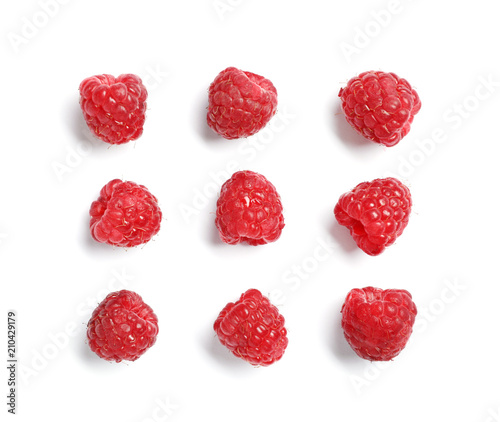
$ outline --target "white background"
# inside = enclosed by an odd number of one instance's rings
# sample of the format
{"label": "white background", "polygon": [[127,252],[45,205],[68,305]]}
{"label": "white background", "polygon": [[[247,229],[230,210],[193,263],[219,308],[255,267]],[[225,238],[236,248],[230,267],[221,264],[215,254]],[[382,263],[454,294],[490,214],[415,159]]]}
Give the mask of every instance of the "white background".
{"label": "white background", "polygon": [[[301,420],[396,421],[499,421],[500,399],[498,238],[500,65],[497,2],[482,0],[467,3],[448,0],[339,1],[231,0],[180,1],[27,0],[3,2],[0,9],[1,41],[0,264],[2,322],[9,308],[18,313],[18,420],[97,421]],[[394,361],[381,365],[359,359],[344,341],[340,327],[340,307],[350,288],[368,286],[409,289],[420,311],[414,333],[405,350]],[[347,124],[339,110],[338,90],[353,76],[367,70],[392,71],[405,78],[418,90],[423,105],[407,138],[391,149],[361,139]],[[332,211],[339,196],[360,182],[392,174],[411,188],[415,207],[404,235],[380,256],[371,258],[356,248],[346,229],[336,225]],[[260,247],[222,245],[213,222],[219,185],[237,168],[261,172],[276,186],[284,204],[286,226],[278,242]],[[286,319],[290,344],[282,360],[268,368],[255,368],[231,355],[215,338],[212,325],[220,309],[250,287],[271,296]],[[78,85],[85,77],[102,73],[137,73],[150,88],[144,135],[134,143],[112,147],[90,136],[79,110]],[[228,141],[214,135],[205,124],[208,86],[219,72],[230,65],[268,77],[278,89],[279,111],[268,128],[251,139]],[[91,312],[106,293],[123,288],[137,291],[159,316],[160,332],[156,345],[136,362],[116,364],[99,359],[86,345],[85,327]],[[88,209],[103,185],[117,177],[143,184],[158,198],[164,217],[159,235],[144,247],[124,250],[95,243],[88,232]],[[6,401],[8,372],[0,374],[2,404]],[[1,332],[6,350],[6,327]]]}

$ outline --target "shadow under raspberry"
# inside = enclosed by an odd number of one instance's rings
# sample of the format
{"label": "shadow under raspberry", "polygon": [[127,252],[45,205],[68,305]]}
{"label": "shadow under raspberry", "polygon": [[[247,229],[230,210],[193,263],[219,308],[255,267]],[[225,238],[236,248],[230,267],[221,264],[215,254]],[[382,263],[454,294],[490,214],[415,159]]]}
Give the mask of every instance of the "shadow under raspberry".
{"label": "shadow under raspberry", "polygon": [[256,368],[252,366],[252,365],[245,361],[236,357],[224,346],[219,341],[214,331],[210,328],[206,330],[206,335],[203,336],[203,347],[212,360],[213,360],[221,366],[232,372],[236,370],[241,371],[248,371]]}
{"label": "shadow under raspberry", "polygon": [[334,239],[339,244],[343,251],[351,254],[358,250],[359,250],[354,240],[351,236],[348,228],[342,226],[336,221],[332,211],[332,220],[330,224],[329,232]]}
{"label": "shadow under raspberry", "polygon": [[367,151],[367,153],[373,154],[375,150],[383,150],[384,146],[378,144],[366,139],[360,134],[349,124],[345,118],[343,110],[342,111],[340,100],[334,102],[331,108],[331,120],[333,133],[336,134],[338,139],[349,149],[363,149]]}
{"label": "shadow under raspberry", "polygon": [[211,145],[216,144],[222,146],[229,145],[235,141],[228,140],[219,135],[211,129],[208,125],[207,120],[208,98],[208,93],[203,91],[203,95],[200,94],[200,100],[196,104],[195,116],[194,120],[196,123],[196,130],[199,135],[205,142],[209,142]]}
{"label": "shadow under raspberry", "polygon": [[330,323],[327,336],[329,343],[329,348],[334,355],[343,363],[362,364],[363,360],[354,352],[347,342],[344,336],[341,324],[342,315],[341,312],[343,301],[343,299],[336,302],[334,306],[331,307],[331,315],[328,319]]}
{"label": "shadow under raspberry", "polygon": [[66,108],[68,114],[66,121],[73,136],[70,141],[78,144],[87,143],[94,149],[108,149],[111,145],[100,140],[94,136],[88,127],[85,121],[78,101],[72,101]]}

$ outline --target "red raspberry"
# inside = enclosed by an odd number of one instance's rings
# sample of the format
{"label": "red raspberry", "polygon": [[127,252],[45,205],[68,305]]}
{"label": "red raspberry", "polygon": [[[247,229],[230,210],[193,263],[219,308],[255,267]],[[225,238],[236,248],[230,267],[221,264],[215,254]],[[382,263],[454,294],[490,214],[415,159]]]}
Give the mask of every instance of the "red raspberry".
{"label": "red raspberry", "polygon": [[120,291],[108,294],[93,312],[87,327],[87,335],[89,346],[97,355],[105,360],[119,362],[123,360],[135,361],[155,343],[159,330],[157,317],[153,311],[142,299],[138,294],[127,290]]}
{"label": "red raspberry", "polygon": [[207,123],[217,133],[227,139],[236,139],[253,135],[264,127],[276,113],[277,105],[277,92],[271,81],[261,76],[240,70],[233,67],[229,67],[221,72],[212,83],[209,88],[209,103],[207,117]]}
{"label": "red raspberry", "polygon": [[411,195],[409,189],[397,179],[393,178],[376,179],[371,182],[364,182],[359,184],[351,191],[341,195],[334,209],[336,219],[340,225],[348,227],[352,236],[358,247],[368,254],[373,256],[381,254],[387,246],[392,245],[408,224],[412,203]]}
{"label": "red raspberry", "polygon": [[101,189],[99,198],[91,204],[90,212],[90,227],[91,235],[96,241],[122,247],[131,247],[146,243],[159,231],[162,215],[156,197],[152,195],[146,187],[133,182],[114,179],[108,183]]}
{"label": "red raspberry", "polygon": [[217,208],[215,224],[219,231],[221,239],[227,244],[237,244],[241,242],[246,242],[251,245],[260,245],[276,241],[280,236],[284,225],[283,209],[279,195],[274,187],[263,175],[250,171],[239,171],[223,184],[217,203]]}
{"label": "red raspberry", "polygon": [[273,304],[256,289],[250,289],[241,295],[240,299],[234,303],[228,303],[220,313],[214,324],[214,328],[221,343],[225,346],[236,356],[256,366],[267,366],[281,359],[288,344],[287,331],[284,325],[284,318]]}
{"label": "red raspberry", "polygon": [[417,93],[404,78],[399,78],[396,74],[377,71],[371,71],[362,73],[348,81],[346,88],[341,88],[339,94],[342,101],[342,106],[346,119],[354,129],[367,139],[388,146],[394,146],[409,132],[414,116],[421,109],[421,102]]}
{"label": "red raspberry", "polygon": [[124,74],[117,77],[105,74],[88,77],[80,83],[80,103],[86,123],[93,133],[100,139],[111,144],[121,144],[135,140],[141,136],[145,119],[147,91],[140,78],[132,74]]}
{"label": "red raspberry", "polygon": [[408,291],[393,289],[384,290],[372,287],[367,287],[360,289],[352,289],[347,296],[342,308],[342,326],[346,340],[352,348],[360,357],[372,361],[385,361],[393,359],[401,352],[407,343],[411,334],[417,311],[411,295]]}

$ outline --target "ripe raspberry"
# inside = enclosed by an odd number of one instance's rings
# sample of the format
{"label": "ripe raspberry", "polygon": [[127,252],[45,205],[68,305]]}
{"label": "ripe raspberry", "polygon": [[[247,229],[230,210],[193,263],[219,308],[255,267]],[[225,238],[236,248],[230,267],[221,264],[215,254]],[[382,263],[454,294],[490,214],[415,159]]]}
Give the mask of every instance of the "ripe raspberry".
{"label": "ripe raspberry", "polygon": [[214,328],[221,343],[225,346],[235,355],[256,366],[267,366],[281,359],[288,344],[287,331],[284,325],[284,318],[273,304],[256,289],[250,289],[241,295],[240,299],[234,303],[228,303],[220,313],[214,324]]}
{"label": "ripe raspberry", "polygon": [[283,209],[279,195],[274,187],[263,175],[250,171],[239,171],[223,184],[217,203],[217,208],[215,224],[223,241],[229,244],[237,244],[241,242],[246,242],[251,245],[260,245],[276,241],[280,236],[284,225]]}
{"label": "ripe raspberry", "polygon": [[162,215],[156,197],[152,195],[146,187],[133,182],[114,179],[108,183],[101,189],[99,198],[90,205],[90,227],[91,235],[96,241],[122,247],[131,247],[146,243],[159,231]]}
{"label": "ripe raspberry", "polygon": [[396,74],[377,71],[371,71],[362,73],[348,81],[346,88],[341,88],[339,94],[342,101],[342,106],[346,119],[354,129],[367,139],[388,146],[394,146],[408,133],[415,114],[421,109],[421,102],[417,93],[404,78],[399,78]]}
{"label": "ripe raspberry", "polygon": [[207,123],[217,133],[227,139],[236,139],[253,135],[263,128],[276,113],[277,105],[277,92],[271,81],[261,76],[240,70],[233,67],[229,67],[221,72],[212,83],[209,88],[209,103],[207,117]]}
{"label": "ripe raspberry", "polygon": [[385,361],[393,359],[402,351],[410,337],[417,312],[416,306],[412,300],[411,294],[405,290],[390,289],[386,290],[372,287],[366,287],[361,289],[352,289],[347,296],[342,308],[342,326],[345,338],[351,347],[360,357],[372,361]]}
{"label": "ripe raspberry", "polygon": [[155,343],[159,330],[157,317],[153,311],[142,299],[138,294],[127,290],[120,291],[108,294],[93,312],[87,327],[87,335],[89,346],[97,355],[105,360],[119,362],[123,360],[135,361]]}
{"label": "ripe raspberry", "polygon": [[117,77],[105,74],[88,77],[80,83],[80,103],[86,123],[93,133],[100,139],[111,144],[121,144],[135,140],[142,135],[146,109],[147,90],[138,76],[131,74],[124,74]]}
{"label": "ripe raspberry", "polygon": [[369,255],[375,256],[381,254],[387,246],[392,245],[408,224],[412,203],[411,195],[409,189],[395,178],[386,178],[384,179],[376,179],[371,182],[365,182],[358,184],[352,191],[342,194],[334,209],[336,219],[340,225],[348,227],[353,238],[359,248]]}

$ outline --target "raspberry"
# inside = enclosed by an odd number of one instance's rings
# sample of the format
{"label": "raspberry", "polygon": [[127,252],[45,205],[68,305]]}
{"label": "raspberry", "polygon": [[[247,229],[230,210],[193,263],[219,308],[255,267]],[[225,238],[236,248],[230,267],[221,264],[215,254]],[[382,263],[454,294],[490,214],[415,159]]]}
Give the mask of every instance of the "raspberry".
{"label": "raspberry", "polygon": [[408,188],[398,180],[394,178],[387,178],[383,179],[376,179],[371,182],[365,182],[358,184],[352,191],[342,194],[333,211],[339,224],[349,228],[351,235],[359,248],[369,255],[375,256],[381,254],[386,248],[394,243],[397,237],[401,235],[408,223],[412,204],[411,194]]}
{"label": "raspberry", "polygon": [[271,81],[261,76],[232,67],[221,71],[209,87],[209,103],[207,117],[207,123],[217,133],[227,139],[236,139],[253,135],[263,128],[276,113],[277,105],[277,92]]}
{"label": "raspberry", "polygon": [[288,344],[287,331],[284,325],[284,318],[273,304],[256,289],[250,289],[241,295],[240,299],[234,303],[228,303],[220,313],[214,324],[214,328],[221,343],[225,346],[236,356],[256,366],[267,366],[281,359]]}
{"label": "raspberry", "polygon": [[89,346],[97,355],[105,360],[119,362],[123,360],[135,361],[149,349],[155,342],[159,330],[157,317],[153,311],[142,299],[137,293],[126,290],[108,294],[93,312],[87,327],[87,335]]}
{"label": "raspberry", "polygon": [[80,103],[86,123],[96,137],[110,144],[121,144],[135,140],[142,135],[146,109],[147,90],[138,76],[131,74],[124,74],[117,77],[105,74],[89,77],[82,81],[79,88],[80,92]]}
{"label": "raspberry", "polygon": [[351,126],[367,139],[388,146],[394,146],[409,132],[414,116],[421,109],[421,102],[417,93],[404,78],[399,78],[396,74],[377,71],[369,71],[349,80],[346,88],[341,88],[339,94],[345,116]]}
{"label": "raspberry", "polygon": [[283,209],[279,195],[274,187],[263,175],[250,171],[240,171],[233,174],[231,178],[223,184],[217,203],[217,208],[215,224],[223,241],[229,244],[237,244],[241,242],[246,242],[251,245],[260,245],[276,241],[280,236],[284,225]]}
{"label": "raspberry", "polygon": [[91,235],[96,241],[122,247],[131,247],[146,243],[159,231],[162,215],[156,197],[151,194],[147,188],[133,182],[114,179],[108,183],[101,189],[99,198],[90,205],[90,227]]}
{"label": "raspberry", "polygon": [[372,287],[366,287],[361,289],[352,289],[347,296],[342,308],[342,326],[345,338],[351,347],[361,358],[373,361],[385,361],[393,359],[403,350],[410,337],[417,312],[416,306],[412,300],[411,294],[405,290],[392,289],[384,290]]}

